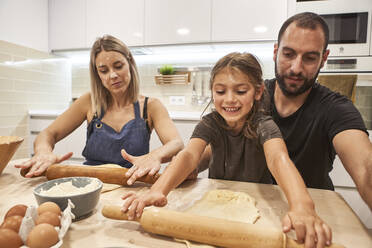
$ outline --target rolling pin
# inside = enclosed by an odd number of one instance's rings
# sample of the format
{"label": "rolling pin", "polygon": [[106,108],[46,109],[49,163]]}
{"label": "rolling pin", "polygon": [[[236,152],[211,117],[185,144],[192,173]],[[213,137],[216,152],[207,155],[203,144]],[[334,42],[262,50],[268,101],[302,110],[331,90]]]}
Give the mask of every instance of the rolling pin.
{"label": "rolling pin", "polygon": [[[105,183],[117,184],[126,186],[129,178],[124,175],[129,170],[123,167],[117,168],[98,166],[76,165],[70,165],[54,164],[47,168],[45,175],[49,181],[50,180],[60,178],[77,176],[90,177],[94,177],[99,179]],[[147,183],[152,184],[159,178],[160,174],[156,174],[153,176],[146,175],[137,179],[139,181]],[[21,176],[27,174],[27,171],[21,171]]]}
{"label": "rolling pin", "polygon": [[[153,233],[172,237],[180,239],[185,239],[207,244],[225,247],[266,248],[303,248],[304,244],[299,244],[295,241],[284,234],[281,230],[271,229],[267,227],[246,223],[196,215],[182,212],[178,212],[160,208],[152,207],[144,211],[140,219],[136,219],[144,230]],[[118,220],[128,220],[127,215],[121,211],[121,206],[105,205],[102,210],[102,213],[105,217]],[[333,244],[329,248],[344,248],[344,246]]]}

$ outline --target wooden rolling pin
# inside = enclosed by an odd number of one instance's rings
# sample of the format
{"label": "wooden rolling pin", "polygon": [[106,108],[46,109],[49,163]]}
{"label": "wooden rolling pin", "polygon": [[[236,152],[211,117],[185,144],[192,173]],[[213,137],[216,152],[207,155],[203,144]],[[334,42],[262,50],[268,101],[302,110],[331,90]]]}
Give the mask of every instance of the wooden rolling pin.
{"label": "wooden rolling pin", "polygon": [[[127,180],[130,179],[124,175],[129,170],[123,167],[117,168],[98,166],[76,165],[69,165],[55,164],[50,166],[47,170],[45,174],[48,180],[67,177],[77,176],[90,177],[94,177],[100,179],[102,182],[107,183],[123,185],[127,185]],[[152,184],[159,178],[160,174],[156,174],[153,176],[146,175],[136,180],[147,183]],[[27,174],[27,171],[21,171],[21,176]]]}
{"label": "wooden rolling pin", "polygon": [[[207,244],[225,247],[265,248],[303,248],[304,244],[299,244],[295,241],[284,234],[281,230],[271,229],[267,227],[247,223],[232,221],[180,212],[173,211],[162,208],[157,208],[153,207],[144,211],[140,219],[136,219],[140,224],[144,230],[153,233],[172,237],[180,239],[185,239]],[[102,208],[102,213],[105,217],[118,220],[128,220],[127,215],[120,210],[121,206],[111,206],[107,205]],[[329,248],[345,248],[342,245],[332,244]]]}

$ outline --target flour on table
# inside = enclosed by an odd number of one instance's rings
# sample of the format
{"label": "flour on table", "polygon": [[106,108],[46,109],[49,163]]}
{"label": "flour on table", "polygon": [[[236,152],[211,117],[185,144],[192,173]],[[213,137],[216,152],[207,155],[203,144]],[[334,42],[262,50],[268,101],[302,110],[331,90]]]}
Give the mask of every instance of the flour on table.
{"label": "flour on table", "polygon": [[255,199],[250,196],[246,193],[242,192],[238,192],[227,190],[218,190],[212,190],[206,193],[201,200],[197,202],[192,206],[185,211],[185,212],[203,216],[226,219],[227,220],[243,222],[252,224],[256,222],[259,217],[259,211],[256,207],[256,203]]}

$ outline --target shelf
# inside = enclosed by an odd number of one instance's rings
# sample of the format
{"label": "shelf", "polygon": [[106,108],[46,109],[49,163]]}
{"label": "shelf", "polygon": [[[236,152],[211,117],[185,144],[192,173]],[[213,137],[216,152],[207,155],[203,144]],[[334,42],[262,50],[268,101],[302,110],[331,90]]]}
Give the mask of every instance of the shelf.
{"label": "shelf", "polygon": [[164,75],[158,74],[160,75],[155,75],[155,80],[156,84],[160,85],[169,84],[186,84],[190,83],[190,72],[182,72],[184,73],[180,73],[169,75]]}

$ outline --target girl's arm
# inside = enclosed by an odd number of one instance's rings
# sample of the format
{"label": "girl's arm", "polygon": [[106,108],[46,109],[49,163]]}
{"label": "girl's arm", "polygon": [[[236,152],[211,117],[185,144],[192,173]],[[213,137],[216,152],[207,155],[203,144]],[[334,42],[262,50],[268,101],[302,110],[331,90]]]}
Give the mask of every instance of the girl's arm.
{"label": "girl's arm", "polygon": [[148,104],[148,118],[150,127],[154,128],[159,138],[163,145],[151,151],[147,154],[142,156],[132,156],[123,149],[122,155],[125,159],[131,162],[134,166],[131,167],[125,175],[129,178],[127,182],[129,186],[134,183],[136,179],[145,175],[148,174],[152,176],[158,172],[162,163],[169,162],[172,158],[175,155],[184,148],[183,142],[177,130],[166,109],[158,99],[150,98]]}
{"label": "girl's arm", "polygon": [[300,243],[305,241],[305,247],[322,247],[331,243],[331,228],[317,216],[313,202],[307,190],[304,182],[297,169],[289,157],[288,152],[283,139],[279,138],[275,138],[267,141],[263,145],[268,168],[285,194],[289,205],[289,211],[282,221],[284,232],[288,232],[293,228],[296,232],[297,239]]}
{"label": "girl's arm", "polygon": [[151,188],[150,191],[141,196],[137,196],[136,194],[131,192],[124,195],[121,199],[127,199],[123,205],[122,211],[127,213],[129,219],[132,220],[136,217],[139,218],[142,214],[144,207],[152,205],[159,206],[163,206],[167,204],[166,197],[169,192],[185,180],[185,179],[197,166],[201,156],[207,144],[204,140],[197,138],[192,138],[186,148],[179,153],[177,155],[171,162],[168,167],[156,182]]}
{"label": "girl's arm", "polygon": [[38,134],[34,143],[34,156],[29,160],[21,164],[15,165],[18,168],[31,168],[25,176],[30,177],[37,176],[43,173],[50,165],[64,161],[72,156],[72,152],[66,154],[62,156],[58,156],[52,153],[56,143],[68,135],[81,125],[82,122],[87,119],[88,112],[90,111],[91,105],[90,94],[88,93],[78,99],[63,113],[45,129]]}

